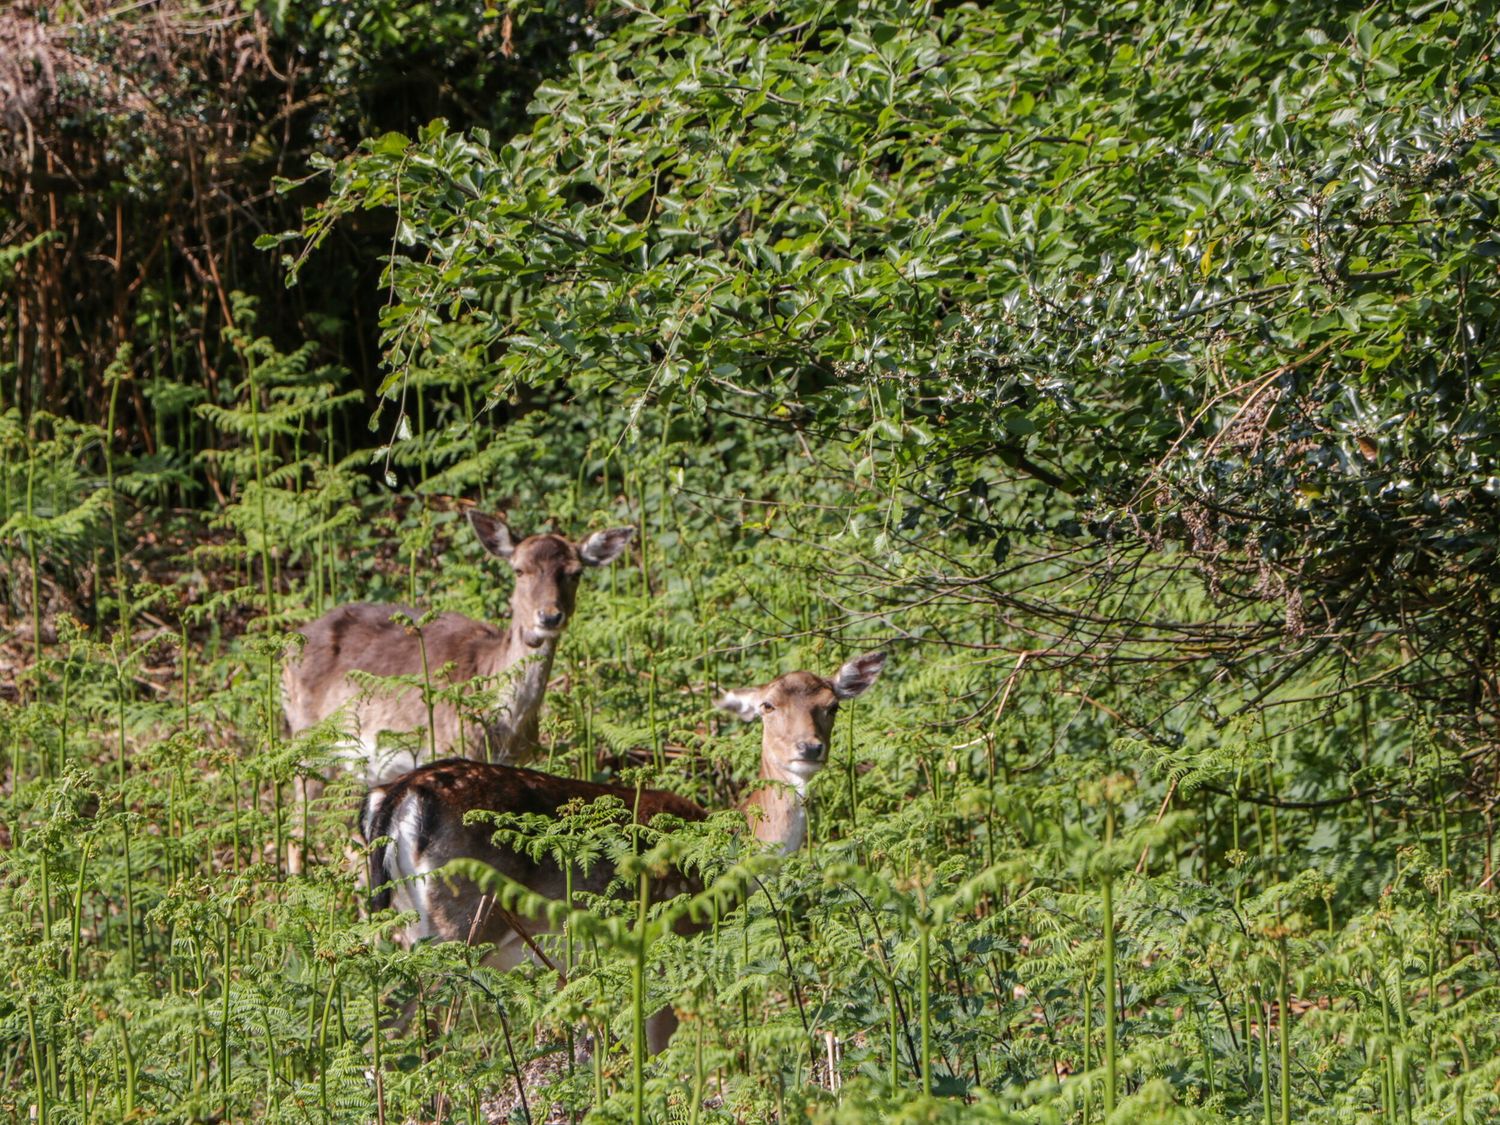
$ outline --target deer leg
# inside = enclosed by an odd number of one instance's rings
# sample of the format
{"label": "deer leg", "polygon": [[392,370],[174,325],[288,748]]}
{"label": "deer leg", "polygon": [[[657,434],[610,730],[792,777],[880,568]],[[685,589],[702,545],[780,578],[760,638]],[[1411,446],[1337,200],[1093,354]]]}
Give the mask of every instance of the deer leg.
{"label": "deer leg", "polygon": [[494,948],[485,955],[483,963],[486,967],[508,972],[531,960],[530,950],[521,937],[513,931],[507,930],[506,934],[496,941]]}
{"label": "deer leg", "polygon": [[646,1018],[646,1035],[648,1054],[657,1055],[665,1049],[679,1022],[674,1009],[670,1005]]}

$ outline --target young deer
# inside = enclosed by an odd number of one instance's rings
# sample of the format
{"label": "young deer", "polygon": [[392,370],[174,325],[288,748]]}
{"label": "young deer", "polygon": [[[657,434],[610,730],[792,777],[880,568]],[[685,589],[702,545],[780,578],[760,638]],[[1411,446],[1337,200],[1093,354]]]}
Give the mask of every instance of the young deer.
{"label": "young deer", "polygon": [[[635,529],[625,526],[598,532],[576,544],[557,534],[534,535],[517,542],[502,520],[470,510],[468,520],[484,548],[495,557],[508,560],[515,575],[509,628],[502,628],[453,613],[444,613],[418,631],[391,619],[398,614],[417,620],[417,611],[398,605],[355,604],[338,607],[300,630],[307,642],[283,667],[283,706],[293,736],[341,711],[350,737],[342,752],[374,786],[415,768],[426,751],[431,759],[455,753],[478,759],[504,760],[534,746],[541,707],[558,641],[574,609],[579,578],[584,568],[608,565],[627,548]],[[431,681],[436,690],[469,683],[472,705],[461,710],[450,699],[432,701],[431,712],[420,687],[369,687],[350,673]],[[414,749],[381,747],[382,732],[425,732]],[[299,804],[321,792],[322,782],[300,780],[295,791]],[[301,870],[300,848],[293,846],[291,868]]]}
{"label": "young deer", "polygon": [[[360,817],[365,841],[389,840],[369,853],[369,879],[374,910],[391,905],[419,916],[403,936],[407,944],[425,938],[495,945],[489,963],[509,969],[522,961],[535,936],[548,930],[545,921],[493,909],[494,899],[467,880],[433,874],[452,859],[477,859],[532,891],[555,901],[567,897],[565,872],[550,858],[536,859],[493,843],[494,827],[484,823],[465,824],[465,814],[471,810],[553,816],[570,800],[617,796],[642,824],[664,812],[692,822],[708,815],[695,803],[670,793],[590,783],[514,767],[450,760],[423,767],[368,793]],[[757,840],[786,854],[800,847],[806,832],[805,794],[809,780],[825,766],[839,701],[859,696],[875,682],[886,658],[881,652],[849,660],[831,679],[802,671],[786,673],[762,687],[725,694],[718,705],[746,720],[763,721],[760,779],[775,784],[758,788],[741,803]],[[604,893],[614,878],[613,865],[599,860],[586,873],[574,871],[573,892]],[[652,902],[701,890],[696,878],[675,872],[650,887]],[[653,1052],[663,1046],[672,1021],[655,1018],[650,1035]]]}

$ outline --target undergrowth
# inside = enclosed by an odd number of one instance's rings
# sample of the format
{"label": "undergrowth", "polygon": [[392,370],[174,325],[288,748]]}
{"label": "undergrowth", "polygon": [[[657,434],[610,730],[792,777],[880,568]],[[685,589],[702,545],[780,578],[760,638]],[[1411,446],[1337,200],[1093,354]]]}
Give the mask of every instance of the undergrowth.
{"label": "undergrowth", "polygon": [[[626,407],[586,394],[492,427],[481,403],[414,374],[411,444],[335,459],[319,428],[338,398],[339,373],[237,336],[244,381],[197,407],[227,499],[209,524],[154,506],[163,464],[113,454],[108,429],[9,414],[0,426],[4,577],[16,614],[14,691],[2,703],[0,955],[10,988],[0,1006],[4,1117],[41,1122],[185,1121],[823,1121],[1488,1120],[1500,1110],[1499,957],[1488,814],[1450,784],[1462,767],[1410,703],[1375,688],[1320,702],[1316,667],[1290,683],[1284,704],[1229,723],[1207,706],[1179,708],[1172,739],[1121,727],[1110,678],[1084,664],[1056,670],[1002,653],[1004,624],[984,608],[922,607],[914,563],[889,545],[878,474],[832,473],[775,430],[748,440],[725,420],[691,434],[627,426]],[[756,854],[733,814],[648,844],[702,871],[716,896],[707,932],[684,940],[664,924],[683,903],[654,904],[644,926],[628,893],[578,914],[548,964],[499,974],[462,946],[397,947],[394,914],[367,916],[355,873],[354,782],[332,784],[312,809],[295,806],[292,780],[331,751],[327,738],[289,744],[279,718],[278,665],[293,626],[341,600],[398,598],[498,618],[509,584],[467,534],[453,492],[510,510],[518,531],[637,525],[633,562],[590,575],[560,652],[544,716],[542,768],[582,778],[640,779],[726,810],[756,767],[759,735],[719,725],[713,693],[800,667],[827,673],[849,654],[884,645],[892,654],[886,678],[840,721],[830,767],[813,783],[810,845],[780,863]],[[615,820],[580,813],[538,843],[582,862],[617,845]],[[648,1062],[633,1047],[638,1016],[668,1002],[683,1016],[669,1050]],[[298,878],[285,872],[289,831],[306,823],[315,862]],[[1162,606],[1203,596],[1182,584],[1153,593]],[[898,619],[883,610],[893,593],[912,595]],[[403,475],[405,498],[393,500],[386,473]],[[62,596],[94,583],[92,603]]]}
{"label": "undergrowth", "polygon": [[[1500,1118],[1500,885],[1494,861],[1497,450],[1495,27],[1483,4],[1374,5],[772,3],[248,3],[24,5],[2,20],[1,114],[27,142],[0,157],[0,972],[0,1120],[51,1125],[126,1122],[1103,1122],[1168,1121],[1476,1123]],[[540,958],[502,974],[476,948],[395,941],[407,918],[369,907],[355,825],[361,787],[338,771],[332,727],[286,737],[278,676],[299,624],[357,599],[503,618],[510,578],[467,531],[475,504],[526,532],[637,528],[628,558],[588,575],[554,666],[535,766],[565,776],[668,788],[715,813],[701,824],[629,828],[605,805],[495,828],[572,868],[612,859],[619,892],[576,904]],[[758,731],[721,721],[716,694],[879,649],[890,657],[880,682],[839,718],[829,766],[811,783],[808,844],[784,859],[759,853],[734,806],[757,771]],[[671,863],[701,876],[701,896],[650,903],[648,873]],[[682,1022],[665,1053],[645,1055],[643,1018],[670,1004]],[[312,860],[292,876],[287,853],[300,834]],[[309,805],[299,776],[331,776]]]}

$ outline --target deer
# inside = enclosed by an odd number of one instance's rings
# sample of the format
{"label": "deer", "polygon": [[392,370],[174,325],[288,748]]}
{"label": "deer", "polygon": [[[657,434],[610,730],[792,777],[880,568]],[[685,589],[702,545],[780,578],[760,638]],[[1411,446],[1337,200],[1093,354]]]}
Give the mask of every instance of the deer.
{"label": "deer", "polygon": [[[369,789],[360,814],[361,832],[367,845],[372,911],[392,907],[417,915],[398,937],[408,947],[424,939],[493,946],[484,962],[507,970],[540,953],[535,938],[550,931],[545,920],[499,909],[493,896],[468,879],[439,872],[452,860],[478,860],[535,895],[557,902],[569,894],[568,876],[551,857],[536,858],[495,841],[494,826],[465,817],[472,811],[556,817],[565,806],[614,796],[642,825],[665,813],[687,823],[707,819],[707,809],[665,790],[631,788],[566,778],[516,766],[451,759],[420,767],[390,783]],[[876,651],[847,661],[831,678],[804,671],[788,672],[762,686],[725,693],[716,705],[743,720],[762,722],[759,782],[738,805],[757,841],[782,856],[798,850],[806,839],[808,783],[825,767],[839,704],[863,694],[879,676],[886,654]],[[603,858],[571,878],[571,893],[606,894],[616,875],[612,863]],[[702,891],[700,880],[683,871],[652,880],[651,902]],[[645,1034],[652,1054],[662,1050],[677,1021],[668,1009],[650,1018]],[[685,935],[703,927],[686,922]]]}
{"label": "deer", "polygon": [[[283,664],[283,708],[292,737],[336,715],[342,715],[348,737],[340,746],[340,756],[362,774],[366,785],[381,785],[417,767],[423,749],[434,759],[457,753],[467,758],[500,761],[526,754],[537,744],[539,716],[559,641],[574,611],[582,570],[609,565],[624,552],[635,533],[628,525],[597,532],[576,543],[558,534],[537,534],[517,540],[502,518],[469,510],[468,524],[488,554],[509,563],[515,578],[508,629],[450,612],[417,627],[417,611],[401,605],[359,603],[338,606],[299,630],[306,643]],[[451,700],[434,698],[414,683],[424,679],[438,689],[470,684],[472,705],[462,710]],[[322,778],[298,776],[293,793],[301,809],[322,793]],[[383,748],[381,734],[420,731],[427,737]],[[372,687],[358,675],[405,678],[409,684],[394,688]],[[302,866],[301,845],[294,832],[288,870],[298,874]]]}

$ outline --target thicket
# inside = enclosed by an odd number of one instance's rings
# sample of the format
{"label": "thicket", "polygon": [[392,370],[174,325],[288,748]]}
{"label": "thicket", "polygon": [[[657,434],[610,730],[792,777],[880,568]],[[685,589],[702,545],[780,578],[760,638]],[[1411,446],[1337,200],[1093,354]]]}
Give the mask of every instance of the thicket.
{"label": "thicket", "polygon": [[[751,2],[564,7],[215,5],[7,12],[0,33],[69,66],[0,68],[0,95],[46,143],[5,147],[0,567],[15,625],[3,739],[3,1111],[15,1120],[1019,1120],[1483,1121],[1500,1111],[1500,957],[1494,859],[1497,485],[1495,13],[1486,5],[933,5]],[[724,809],[755,767],[757,735],[719,726],[712,693],[884,645],[887,675],[842,721],[833,764],[814,784],[810,846],[778,865],[753,857],[729,817],[662,846],[737,890],[711,935],[684,941],[611,901],[575,916],[565,967],[496,975],[462,947],[395,948],[393,916],[366,917],[344,852],[358,795],[336,784],[313,810],[291,803],[293,776],[329,760],[328,740],[288,745],[279,725],[276,665],[294,624],[341,600],[394,599],[495,617],[507,590],[463,531],[460,499],[511,509],[518,530],[638,525],[635,565],[589,576],[544,715],[545,768],[575,776],[642,779]],[[630,1050],[639,1012],[670,999],[685,1016],[670,1049],[649,1062]],[[64,142],[92,152],[108,192],[38,178]],[[536,844],[586,856],[610,835],[590,819]],[[302,819],[323,862],[289,878],[284,845]],[[381,1026],[415,994],[423,1015],[403,1030]],[[632,1002],[631,966],[644,957],[650,996]],[[365,348],[351,306],[379,322]]]}
{"label": "thicket", "polygon": [[[384,221],[346,227],[297,290],[286,290],[274,261],[252,249],[257,236],[286,229],[322,192],[277,194],[272,180],[303,177],[319,162],[346,154],[362,137],[418,126],[438,116],[505,135],[522,125],[531,88],[558,69],[596,27],[584,3],[556,0],[519,9],[453,0],[242,3],[238,0],[162,0],[125,6],[93,0],[59,3],[24,1],[0,11],[0,229],[4,229],[6,308],[0,316],[0,405],[103,422],[108,393],[101,375],[122,343],[135,347],[132,382],[117,420],[131,445],[179,464],[217,439],[194,426],[191,405],[227,396],[239,366],[226,332],[234,324],[233,293],[255,293],[269,332],[285,349],[314,343],[321,358],[349,367],[351,386],[369,390],[379,304],[378,264],[395,224]],[[336,439],[345,447],[361,444],[363,413],[351,410]]]}

